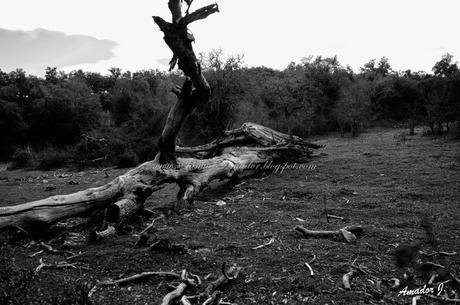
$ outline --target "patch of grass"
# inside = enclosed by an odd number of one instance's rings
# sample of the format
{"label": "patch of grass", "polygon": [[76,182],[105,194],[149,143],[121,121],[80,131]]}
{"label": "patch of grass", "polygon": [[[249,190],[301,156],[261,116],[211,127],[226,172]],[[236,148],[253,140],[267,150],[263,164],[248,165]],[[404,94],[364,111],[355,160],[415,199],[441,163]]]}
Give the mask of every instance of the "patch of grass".
{"label": "patch of grass", "polygon": [[[243,267],[240,280],[223,288],[223,294],[229,302],[240,304],[333,304],[369,304],[382,302],[376,295],[361,293],[374,287],[364,275],[353,278],[351,291],[342,290],[342,277],[353,261],[366,269],[369,273],[383,280],[396,277],[401,279],[406,270],[395,266],[392,254],[396,245],[419,243],[423,251],[458,251],[458,225],[460,218],[458,183],[460,179],[460,142],[422,137],[420,131],[405,145],[395,145],[395,134],[406,132],[402,130],[381,130],[365,132],[358,138],[323,138],[317,140],[318,144],[327,144],[321,151],[327,154],[310,160],[316,167],[314,171],[288,170],[281,174],[271,174],[263,179],[255,178],[238,187],[227,184],[215,184],[198,196],[193,207],[185,207],[181,214],[173,214],[156,223],[157,232],[151,234],[185,246],[192,250],[187,254],[169,253],[132,248],[134,238],[130,233],[95,245],[81,244],[71,250],[84,252],[75,261],[89,266],[91,270],[47,270],[34,279],[31,284],[14,286],[7,284],[10,278],[17,283],[27,283],[27,277],[18,276],[22,271],[29,272],[38,265],[38,257],[29,258],[33,250],[25,247],[27,243],[12,244],[3,240],[1,255],[15,260],[15,277],[0,277],[1,284],[9,295],[15,294],[26,304],[32,304],[42,297],[42,303],[57,303],[77,304],[84,301],[78,291],[84,291],[88,282],[110,278],[114,279],[145,271],[178,271],[186,269],[202,276],[204,286],[219,276],[222,262],[235,263]],[[152,278],[128,286],[99,288],[91,300],[94,305],[158,303],[169,290],[165,279]],[[14,171],[2,173],[5,179],[0,179],[0,192],[5,195],[0,205],[21,203],[47,196],[41,179],[31,179],[38,182],[29,183],[27,177],[39,177],[46,173]],[[292,229],[298,224],[311,229],[336,230],[348,225],[364,225],[364,236],[354,245],[323,239],[305,239]],[[50,175],[46,179],[57,187],[56,193],[69,193],[92,186],[102,185],[125,170],[110,171],[110,177],[105,177],[102,172],[93,174],[86,172],[73,173],[72,179],[78,181],[80,185],[68,185],[65,180]],[[153,209],[176,200],[177,187],[168,186],[152,194],[145,207]],[[460,260],[459,255],[443,258],[433,257],[429,260],[445,265],[458,275]],[[383,284],[384,304],[407,302]],[[428,214],[433,228],[430,228],[437,243],[426,242],[426,231],[420,224]],[[327,209],[330,214],[345,217],[345,221],[325,218],[323,200],[324,194],[327,199]],[[304,264],[314,255],[318,258],[311,265],[316,275],[311,278]],[[272,245],[255,250],[251,248],[267,242],[272,236],[275,240]],[[64,260],[63,256],[43,254],[47,261]],[[228,203],[223,206],[214,205],[220,198]],[[151,221],[144,219],[145,226]]]}

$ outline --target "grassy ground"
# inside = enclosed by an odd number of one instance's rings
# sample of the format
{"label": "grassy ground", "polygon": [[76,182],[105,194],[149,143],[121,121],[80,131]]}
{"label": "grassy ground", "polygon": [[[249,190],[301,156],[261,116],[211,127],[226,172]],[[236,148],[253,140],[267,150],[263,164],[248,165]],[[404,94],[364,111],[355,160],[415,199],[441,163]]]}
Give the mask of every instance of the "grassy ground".
{"label": "grassy ground", "polygon": [[[51,263],[65,260],[64,255],[40,254],[29,257],[40,248],[28,239],[16,240],[10,232],[2,233],[0,256],[0,304],[157,304],[170,289],[168,280],[156,278],[123,286],[99,287],[88,301],[87,294],[97,281],[122,277],[145,271],[179,271],[186,268],[206,279],[203,285],[219,276],[222,262],[236,263],[243,268],[239,280],[223,289],[225,300],[237,304],[411,304],[411,298],[400,297],[385,284],[385,280],[393,277],[402,278],[404,273],[411,274],[411,269],[395,267],[392,254],[396,246],[419,243],[422,251],[460,251],[460,141],[403,136],[400,130],[385,130],[366,133],[355,139],[329,137],[316,142],[328,145],[311,162],[312,168],[291,170],[253,179],[237,186],[219,184],[206,191],[196,200],[194,208],[158,221],[155,236],[188,247],[188,253],[152,251],[132,247],[141,226],[134,228],[133,232],[108,241],[89,245],[83,240],[87,233],[82,229],[65,230],[58,226],[48,234],[56,248],[65,241],[70,251],[83,254],[72,260],[79,269],[44,269],[35,274],[40,257]],[[108,170],[109,178],[101,171],[72,172],[4,171],[0,172],[1,205],[16,204],[56,194],[67,193],[104,183],[124,171]],[[364,226],[365,234],[355,245],[324,239],[304,239],[292,229],[298,224],[310,229],[337,229],[351,224]],[[169,187],[154,194],[146,205],[152,208],[175,199],[175,187]],[[368,274],[353,278],[351,291],[343,289],[342,278],[351,263],[361,266]],[[442,264],[456,274],[460,274],[460,258],[456,256],[430,257],[431,261]],[[432,223],[436,243],[428,243],[422,223]],[[382,279],[383,297],[376,294],[372,276]],[[329,214],[341,216],[345,220],[326,219],[324,211],[324,197]],[[311,265],[316,275],[311,277],[305,265],[315,254],[316,259]],[[270,246],[254,250],[251,248],[265,243],[273,237],[275,242]],[[221,199],[227,203],[222,206],[214,204]],[[431,304],[426,300],[421,300],[416,304]]]}

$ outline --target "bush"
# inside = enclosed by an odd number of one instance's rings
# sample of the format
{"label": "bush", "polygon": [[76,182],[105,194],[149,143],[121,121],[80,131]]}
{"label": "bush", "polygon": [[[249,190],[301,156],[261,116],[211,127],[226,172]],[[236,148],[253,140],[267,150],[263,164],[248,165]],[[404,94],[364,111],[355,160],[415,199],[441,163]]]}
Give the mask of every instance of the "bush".
{"label": "bush", "polygon": [[15,150],[11,159],[11,163],[8,169],[13,169],[26,168],[33,167],[34,165],[34,158],[33,153],[30,147],[25,147],[27,148],[19,148]]}
{"label": "bush", "polygon": [[8,102],[0,99],[0,159],[5,160],[9,158],[14,152],[12,148],[19,146],[24,143],[24,142],[28,127],[23,118],[20,107],[17,104]]}
{"label": "bush", "polygon": [[45,149],[38,153],[37,160],[38,158],[38,164],[37,168],[44,170],[50,170],[64,167],[72,162],[73,158],[73,154],[72,150],[64,148],[49,147]]}
{"label": "bush", "polygon": [[452,123],[452,125],[449,129],[449,135],[453,137],[455,139],[460,139],[460,121]]}
{"label": "bush", "polygon": [[124,168],[136,166],[139,162],[138,156],[136,155],[132,149],[127,149],[120,157],[117,166],[120,168]]}

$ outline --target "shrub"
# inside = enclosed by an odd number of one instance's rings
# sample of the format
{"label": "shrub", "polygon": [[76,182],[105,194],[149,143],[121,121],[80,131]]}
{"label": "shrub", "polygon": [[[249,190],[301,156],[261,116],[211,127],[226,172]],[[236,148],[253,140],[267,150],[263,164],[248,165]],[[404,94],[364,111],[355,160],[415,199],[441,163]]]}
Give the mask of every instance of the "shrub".
{"label": "shrub", "polygon": [[460,139],[460,121],[452,123],[452,125],[449,129],[449,135],[453,137],[455,139]]}
{"label": "shrub", "polygon": [[33,167],[34,165],[34,156],[32,151],[30,147],[27,147],[23,148],[19,148],[15,150],[11,159],[11,163],[8,169],[15,169]]}
{"label": "shrub", "polygon": [[120,168],[132,167],[137,165],[139,162],[138,156],[136,155],[132,149],[128,149],[120,156],[117,166]]}
{"label": "shrub", "polygon": [[37,168],[44,170],[49,170],[64,167],[72,162],[73,158],[73,154],[72,150],[64,148],[49,147],[39,152],[37,157],[38,161],[38,165]]}
{"label": "shrub", "polygon": [[20,107],[17,104],[8,102],[0,99],[0,159],[6,159],[11,156],[14,152],[12,148],[19,146],[26,141],[24,141],[27,130],[28,127],[23,118]]}

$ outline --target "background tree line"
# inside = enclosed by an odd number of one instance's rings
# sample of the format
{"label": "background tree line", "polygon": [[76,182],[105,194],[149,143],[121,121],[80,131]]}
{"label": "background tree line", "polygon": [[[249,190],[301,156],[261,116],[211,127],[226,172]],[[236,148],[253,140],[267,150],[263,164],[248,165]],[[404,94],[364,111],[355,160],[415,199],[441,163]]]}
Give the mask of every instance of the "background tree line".
{"label": "background tree line", "polygon": [[[207,54],[200,54],[205,75],[211,86],[213,94],[209,103],[201,106],[190,115],[179,138],[182,145],[193,145],[206,142],[219,136],[222,131],[248,121],[256,122],[289,133],[306,137],[333,131],[356,136],[368,126],[406,126],[412,134],[416,125],[426,126],[426,133],[439,136],[450,132],[460,136],[460,69],[448,53],[433,65],[432,74],[411,71],[397,72],[392,70],[387,58],[368,61],[357,74],[349,67],[342,66],[337,58],[309,57],[298,63],[292,63],[282,71],[264,67],[244,67],[242,56],[225,56],[221,50],[215,50]],[[175,72],[168,73],[155,70],[133,72],[112,68],[107,75],[79,70],[68,73],[48,67],[44,78],[28,75],[21,69],[7,73],[0,70],[0,161],[12,161],[12,167],[36,167],[46,169],[72,165],[80,168],[91,166],[131,166],[154,157],[157,143],[167,112],[176,98],[169,90],[183,79]]]}

